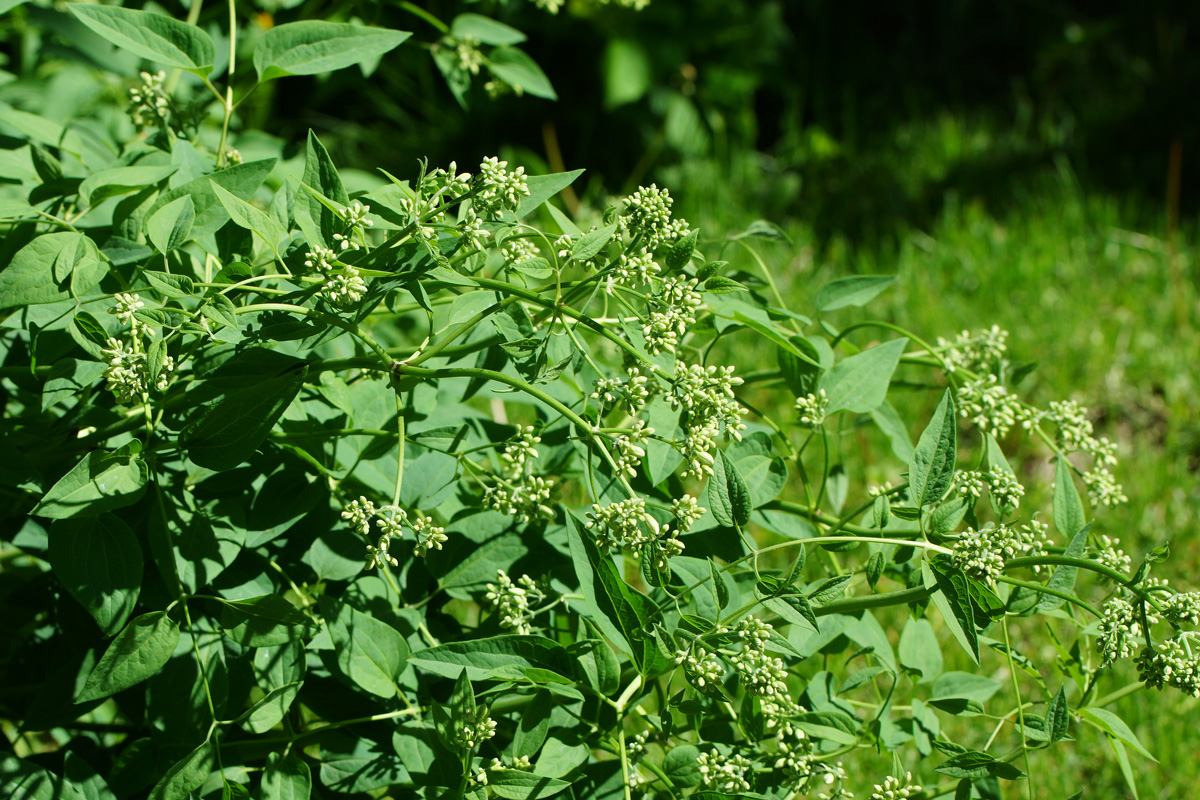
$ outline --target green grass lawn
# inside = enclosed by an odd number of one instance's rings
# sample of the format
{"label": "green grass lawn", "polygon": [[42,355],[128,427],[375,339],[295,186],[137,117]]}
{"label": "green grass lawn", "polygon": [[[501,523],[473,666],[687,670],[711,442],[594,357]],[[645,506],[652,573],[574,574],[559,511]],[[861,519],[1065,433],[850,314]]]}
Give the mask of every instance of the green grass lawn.
{"label": "green grass lawn", "polygon": [[[1200,539],[1194,533],[1200,517],[1200,421],[1196,401],[1200,334],[1196,331],[1198,248],[1191,221],[1169,242],[1161,209],[1145,201],[1085,189],[1062,158],[1039,170],[1022,172],[1001,188],[1002,202],[944,187],[939,209],[921,225],[892,225],[887,235],[855,238],[817,231],[803,215],[776,218],[793,242],[757,244],[772,266],[793,310],[809,314],[816,291],[831,279],[857,273],[898,274],[897,284],[867,308],[928,340],[994,324],[1010,331],[1009,358],[1016,364],[1038,361],[1037,369],[1020,385],[1021,394],[1038,405],[1070,397],[1091,408],[1096,430],[1120,443],[1117,476],[1130,500],[1124,506],[1096,511],[1096,531],[1118,537],[1136,565],[1147,550],[1170,540],[1173,556],[1160,572],[1184,589],[1200,586]],[[1200,732],[1187,722],[1199,704],[1175,691],[1152,697],[1139,692],[1110,706],[1128,722],[1160,763],[1156,765],[1133,754],[1132,768],[1142,797],[1193,797],[1200,774]],[[786,175],[767,176],[756,164],[742,164],[731,172],[700,163],[665,171],[683,213],[711,239],[740,229],[762,214],[756,196],[797,189]],[[1063,798],[1084,787],[1088,797],[1130,797],[1113,752],[1095,730],[1075,725],[1076,745],[1034,757],[1036,797]],[[1014,433],[1004,444],[1024,462],[1030,509],[1049,508],[1053,468],[1048,451]],[[959,129],[949,145],[944,121],[925,129],[925,151],[900,170],[944,172],[946,151],[965,152]],[[1047,666],[1054,656],[1036,618],[1019,630],[1022,649]],[[1137,679],[1131,663],[1105,678],[1100,695]],[[730,247],[724,257],[751,271],[753,262]],[[1006,663],[997,656],[990,665],[1007,682]],[[925,392],[917,396],[931,411],[937,393]],[[899,462],[886,466],[898,474]]]}

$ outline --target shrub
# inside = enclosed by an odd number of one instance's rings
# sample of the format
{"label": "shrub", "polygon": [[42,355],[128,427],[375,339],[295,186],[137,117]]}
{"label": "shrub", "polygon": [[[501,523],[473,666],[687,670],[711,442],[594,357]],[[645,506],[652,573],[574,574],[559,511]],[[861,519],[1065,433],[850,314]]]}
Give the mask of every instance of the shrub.
{"label": "shrub", "polygon": [[[131,55],[178,71],[140,74],[121,118],[107,100],[68,124],[2,105],[9,146],[0,306],[4,310],[5,606],[6,715],[21,732],[0,773],[12,796],[221,796],[308,797],[312,791],[481,798],[849,795],[999,797],[1001,781],[1033,779],[1042,750],[1064,747],[1080,723],[1104,732],[1129,776],[1128,750],[1144,748],[1105,704],[1138,685],[1099,695],[1111,663],[1136,656],[1142,682],[1200,695],[1190,643],[1199,602],[1149,574],[1166,545],[1134,561],[1088,520],[1078,478],[1095,512],[1122,500],[1114,448],[1073,401],[1036,409],[1020,399],[1005,332],[993,328],[933,342],[868,317],[838,329],[830,312],[862,307],[892,282],[886,275],[843,278],[819,290],[807,316],[789,310],[767,264],[751,274],[709,257],[781,234],[767,222],[713,241],[674,216],[668,190],[645,186],[581,227],[550,202],[579,172],[534,176],[493,157],[466,171],[453,164],[351,190],[315,133],[294,168],[234,150],[257,147],[251,130],[229,139],[236,98],[210,82],[217,48],[201,27],[140,10],[72,4],[78,23]],[[249,69],[231,39],[229,63],[266,81],[380,57],[406,39],[401,32],[309,21],[279,26],[257,41]],[[1039,472],[1006,459],[1004,442],[1035,436],[1054,455],[1052,508],[1031,508],[1022,481]],[[914,388],[940,398],[930,419],[904,420],[888,398]],[[898,480],[876,486],[846,471],[870,456]],[[1052,651],[1025,647],[1035,615],[1050,623]],[[851,343],[865,328],[894,337],[864,348]],[[988,677],[998,659],[1009,683]]]}

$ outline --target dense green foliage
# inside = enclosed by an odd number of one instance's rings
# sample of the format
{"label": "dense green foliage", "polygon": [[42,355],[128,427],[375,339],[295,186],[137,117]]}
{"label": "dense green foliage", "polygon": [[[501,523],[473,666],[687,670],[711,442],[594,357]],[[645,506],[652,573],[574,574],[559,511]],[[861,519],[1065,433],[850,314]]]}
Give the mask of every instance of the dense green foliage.
{"label": "dense green foliage", "polygon": [[[1124,461],[1078,402],[1027,396],[1035,347],[992,326],[956,334],[936,308],[903,328],[862,308],[912,314],[912,282],[889,275],[838,275],[801,289],[786,230],[752,218],[728,232],[690,226],[655,185],[577,204],[582,170],[535,176],[490,156],[467,166],[389,157],[376,174],[342,167],[311,129],[283,140],[260,133],[253,118],[306,76],[423,68],[444,81],[422,95],[448,119],[494,94],[553,99],[560,93],[525,51],[525,33],[470,10],[443,23],[423,8],[399,4],[439,32],[420,52],[406,31],[334,21],[226,22],[224,8],[178,20],[155,12],[91,5],[15,8],[3,23],[24,36],[24,73],[2,97],[2,339],[4,534],[0,551],[4,747],[0,784],[12,796],[47,797],[615,797],[999,797],[1063,792],[1052,764],[1088,735],[1107,742],[1122,780],[1132,786],[1144,745],[1111,706],[1148,685],[1199,694],[1189,628],[1200,622],[1200,597],[1162,580],[1165,541],[1118,542]],[[606,99],[611,107],[653,100],[654,84],[617,71]],[[595,36],[633,10],[598,2],[569,9]],[[638,48],[613,35],[605,53],[610,72]],[[662,93],[669,122],[687,91]],[[726,20],[770,25],[740,6]]]}

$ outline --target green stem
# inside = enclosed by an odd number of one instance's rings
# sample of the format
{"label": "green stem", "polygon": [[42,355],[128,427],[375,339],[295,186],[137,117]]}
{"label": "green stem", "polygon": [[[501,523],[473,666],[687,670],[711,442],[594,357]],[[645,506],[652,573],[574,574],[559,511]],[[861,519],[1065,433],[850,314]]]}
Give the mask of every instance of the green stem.
{"label": "green stem", "polygon": [[1012,652],[1007,617],[1002,620],[1002,627],[1011,680],[1017,705],[1017,715],[1021,745],[1027,776],[1027,789],[1030,800],[1033,800],[1033,773],[1030,766],[1029,751],[1025,733],[1026,729],[1025,725],[1024,708],[1017,672]]}

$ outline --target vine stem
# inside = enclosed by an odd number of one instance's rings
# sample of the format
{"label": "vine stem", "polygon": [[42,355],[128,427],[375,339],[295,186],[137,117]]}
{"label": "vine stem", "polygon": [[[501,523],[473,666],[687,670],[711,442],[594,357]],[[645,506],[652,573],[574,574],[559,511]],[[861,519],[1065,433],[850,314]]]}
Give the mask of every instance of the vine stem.
{"label": "vine stem", "polygon": [[1026,786],[1030,800],[1034,799],[1033,780],[1033,773],[1030,766],[1030,759],[1025,725],[1024,708],[1021,692],[1011,645],[1007,615],[1001,622],[1010,674],[1017,705],[1017,718],[1022,752],[1026,770],[1027,778]]}

